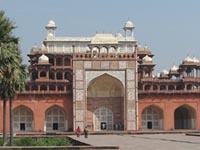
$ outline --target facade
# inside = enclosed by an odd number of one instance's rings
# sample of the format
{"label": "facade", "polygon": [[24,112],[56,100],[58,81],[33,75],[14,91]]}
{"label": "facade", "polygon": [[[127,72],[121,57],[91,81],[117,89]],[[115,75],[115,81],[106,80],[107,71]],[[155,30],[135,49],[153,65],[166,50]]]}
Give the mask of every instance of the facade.
{"label": "facade", "polygon": [[[155,65],[153,62],[153,54],[149,48],[138,45],[134,35],[134,26],[131,21],[127,21],[124,26],[124,36],[119,33],[115,36],[111,34],[97,34],[92,37],[59,37],[54,34],[57,27],[54,21],[50,20],[46,26],[47,35],[40,48],[34,46],[28,55],[30,64],[29,66],[30,78],[26,83],[25,90],[18,93],[16,97],[13,101],[13,126],[15,132],[28,132],[32,131],[39,132],[66,131],[73,131],[79,126],[83,129],[86,125],[90,131],[99,131],[122,130],[126,131],[141,130],[163,130],[186,129],[200,129],[199,108],[200,63],[198,59],[187,56],[179,67],[173,66],[169,72],[165,70],[158,76],[154,76],[153,72]],[[0,116],[4,111],[0,108]],[[2,131],[2,124],[0,124],[0,131]],[[9,118],[6,123],[9,124]],[[0,104],[2,109],[2,102]]]}

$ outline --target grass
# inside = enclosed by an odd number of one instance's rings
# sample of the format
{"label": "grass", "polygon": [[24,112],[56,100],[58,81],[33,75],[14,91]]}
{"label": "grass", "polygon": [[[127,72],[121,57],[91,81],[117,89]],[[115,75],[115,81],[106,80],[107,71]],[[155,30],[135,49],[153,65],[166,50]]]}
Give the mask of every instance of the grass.
{"label": "grass", "polygon": [[[70,141],[69,139],[60,137],[50,137],[42,138],[38,139],[29,137],[25,137],[23,138],[18,138],[14,139],[14,146],[71,146],[73,145]],[[3,145],[3,141],[1,137],[0,139],[0,143],[1,147]]]}

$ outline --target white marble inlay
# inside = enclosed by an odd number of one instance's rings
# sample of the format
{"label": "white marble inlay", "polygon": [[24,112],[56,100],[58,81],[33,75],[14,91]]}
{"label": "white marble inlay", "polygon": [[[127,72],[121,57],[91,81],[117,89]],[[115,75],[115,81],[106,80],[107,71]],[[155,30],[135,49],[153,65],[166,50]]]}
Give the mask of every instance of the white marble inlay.
{"label": "white marble inlay", "polygon": [[118,79],[118,81],[119,79],[125,88],[125,71],[86,71],[86,86],[87,88],[90,82],[91,81],[95,78],[104,74],[107,74],[112,76]]}

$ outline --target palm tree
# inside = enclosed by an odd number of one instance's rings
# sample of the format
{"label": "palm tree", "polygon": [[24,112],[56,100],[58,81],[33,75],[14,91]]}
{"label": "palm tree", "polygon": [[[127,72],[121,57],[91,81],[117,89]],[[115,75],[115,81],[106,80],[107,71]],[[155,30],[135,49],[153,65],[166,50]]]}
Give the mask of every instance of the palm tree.
{"label": "palm tree", "polygon": [[25,80],[27,76],[26,67],[25,65],[22,65],[22,60],[18,46],[18,38],[14,37],[12,34],[13,29],[15,29],[15,27],[11,21],[6,17],[4,12],[0,10],[0,95],[3,102],[3,141],[4,145],[6,141],[6,100],[9,99],[10,105],[10,145],[13,145],[13,135],[12,114],[12,100],[15,96],[17,91],[19,91],[23,88]]}

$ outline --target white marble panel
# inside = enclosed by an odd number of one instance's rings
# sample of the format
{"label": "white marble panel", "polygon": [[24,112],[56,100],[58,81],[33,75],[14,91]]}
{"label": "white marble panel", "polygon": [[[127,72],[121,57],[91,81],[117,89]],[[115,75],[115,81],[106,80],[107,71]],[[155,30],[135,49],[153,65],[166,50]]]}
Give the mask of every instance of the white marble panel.
{"label": "white marble panel", "polygon": [[135,78],[135,70],[133,69],[127,69],[127,80],[134,80]]}
{"label": "white marble panel", "polygon": [[118,79],[118,81],[119,79],[125,88],[125,71],[86,71],[86,84],[88,88],[88,86],[90,81],[98,77],[99,76],[104,75],[102,74],[107,74],[112,76]]}
{"label": "white marble panel", "polygon": [[83,101],[84,99],[84,90],[76,90],[76,94],[75,92],[76,96],[76,101]]}
{"label": "white marble panel", "polygon": [[77,69],[76,72],[76,80],[83,80],[83,70],[81,69]]}
{"label": "white marble panel", "polygon": [[119,69],[123,69],[127,68],[127,65],[126,67],[127,63],[126,61],[119,61]]}

